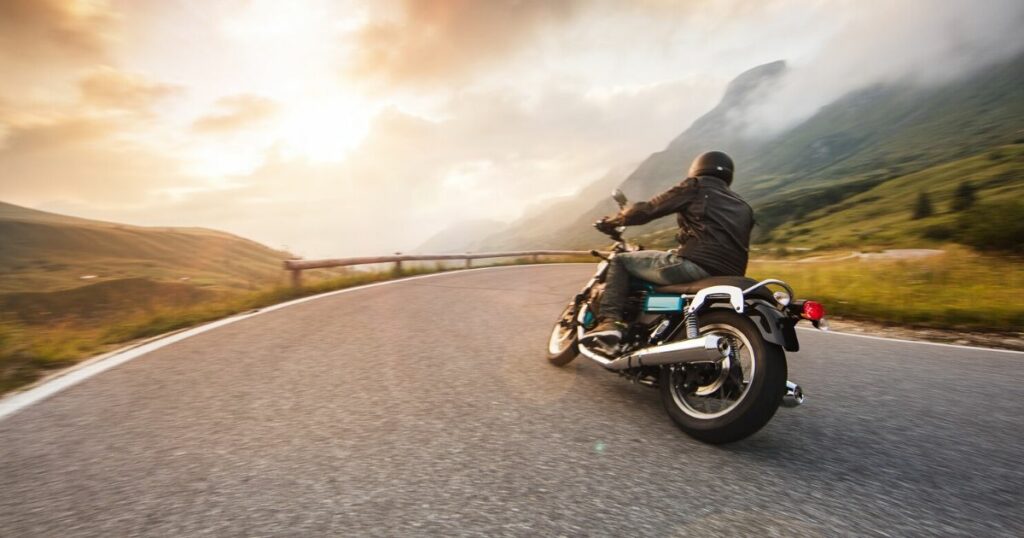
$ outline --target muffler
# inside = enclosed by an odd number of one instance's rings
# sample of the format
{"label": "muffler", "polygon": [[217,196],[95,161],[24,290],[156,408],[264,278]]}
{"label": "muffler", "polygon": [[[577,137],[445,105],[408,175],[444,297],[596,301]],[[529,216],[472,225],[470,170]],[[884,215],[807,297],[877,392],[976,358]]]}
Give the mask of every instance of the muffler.
{"label": "muffler", "polygon": [[707,335],[695,338],[642,349],[618,358],[610,359],[588,349],[583,345],[579,346],[580,351],[586,356],[596,361],[606,368],[612,370],[622,370],[647,366],[655,366],[679,363],[717,361],[728,355],[730,351],[729,343],[725,339],[715,335]]}
{"label": "muffler", "polygon": [[796,407],[804,403],[804,394],[800,386],[792,382],[787,380],[786,385],[786,391],[783,397],[782,405],[789,408]]}

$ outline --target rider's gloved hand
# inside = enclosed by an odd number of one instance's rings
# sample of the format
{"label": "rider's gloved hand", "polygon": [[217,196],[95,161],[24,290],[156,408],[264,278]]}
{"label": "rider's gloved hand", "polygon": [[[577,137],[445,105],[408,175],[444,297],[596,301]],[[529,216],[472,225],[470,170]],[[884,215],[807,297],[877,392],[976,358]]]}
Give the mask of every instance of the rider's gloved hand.
{"label": "rider's gloved hand", "polygon": [[594,223],[594,227],[599,231],[606,234],[612,234],[616,232],[616,228],[620,225],[614,221],[612,217],[604,217]]}

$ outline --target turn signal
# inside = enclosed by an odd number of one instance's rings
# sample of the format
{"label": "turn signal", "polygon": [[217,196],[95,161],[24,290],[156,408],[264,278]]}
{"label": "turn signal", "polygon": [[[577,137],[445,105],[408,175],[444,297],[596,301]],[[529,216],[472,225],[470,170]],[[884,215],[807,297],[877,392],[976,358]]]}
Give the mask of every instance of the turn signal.
{"label": "turn signal", "polygon": [[822,304],[814,301],[806,301],[803,306],[802,317],[812,321],[820,321],[825,315],[825,310]]}

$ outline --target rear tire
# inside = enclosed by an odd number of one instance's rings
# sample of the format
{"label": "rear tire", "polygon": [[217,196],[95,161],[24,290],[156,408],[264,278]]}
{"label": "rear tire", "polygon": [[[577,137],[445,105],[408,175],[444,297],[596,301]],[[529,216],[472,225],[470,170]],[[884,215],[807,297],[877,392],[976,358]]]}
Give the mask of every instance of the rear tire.
{"label": "rear tire", "polygon": [[[785,389],[787,370],[785,355],[781,347],[763,340],[758,330],[751,320],[731,310],[717,309],[700,315],[701,335],[709,333],[727,335],[743,345],[740,351],[750,364],[750,379],[745,381],[745,390],[735,402],[725,400],[732,405],[717,412],[702,410],[690,405],[690,400],[702,402],[701,398],[715,399],[714,383],[697,388],[697,392],[685,391],[679,384],[683,374],[669,366],[662,367],[659,385],[663,404],[669,415],[679,428],[695,439],[711,444],[722,444],[741,440],[760,430],[772,417],[780,405]],[[721,386],[716,390],[726,392],[726,386],[719,380],[715,380]],[[709,391],[707,396],[698,396],[700,390]],[[736,363],[743,363],[738,357]]]}
{"label": "rear tire", "polygon": [[[547,357],[549,363],[556,366],[563,366],[571,362],[578,354],[577,337],[575,327],[575,323],[571,323],[575,312],[575,304],[569,304],[563,311],[558,320],[553,327],[548,346]],[[569,327],[563,326],[563,321],[569,321]]]}

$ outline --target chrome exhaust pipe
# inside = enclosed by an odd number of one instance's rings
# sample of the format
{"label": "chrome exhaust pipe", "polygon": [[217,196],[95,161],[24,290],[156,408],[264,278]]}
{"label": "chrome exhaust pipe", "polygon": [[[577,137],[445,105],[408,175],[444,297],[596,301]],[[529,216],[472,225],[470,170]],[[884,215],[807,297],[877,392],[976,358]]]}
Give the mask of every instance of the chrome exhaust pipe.
{"label": "chrome exhaust pipe", "polygon": [[[579,352],[610,370],[622,370],[646,366],[656,366],[668,364],[692,362],[707,362],[720,360],[731,352],[730,346],[726,339],[713,335],[707,335],[695,338],[642,349],[618,358],[609,358],[593,351],[583,344],[578,345]],[[588,307],[584,306],[579,314],[578,335],[578,341],[581,341],[584,333],[583,320]]]}
{"label": "chrome exhaust pipe", "polygon": [[805,397],[801,387],[797,384],[787,380],[786,385],[786,391],[782,400],[782,406],[790,408],[796,407],[804,403]]}
{"label": "chrome exhaust pipe", "polygon": [[604,356],[591,350],[581,343],[578,348],[583,355],[597,362],[609,370],[622,370],[646,366],[655,366],[678,363],[719,361],[730,353],[729,345],[725,339],[715,335],[708,335],[693,339],[676,342],[639,350],[630,354],[613,359]]}
{"label": "chrome exhaust pipe", "polygon": [[679,363],[719,361],[730,353],[729,343],[724,339],[716,335],[707,335],[695,338],[642,349],[611,361],[606,367],[613,370],[620,370],[648,366],[656,366]]}

